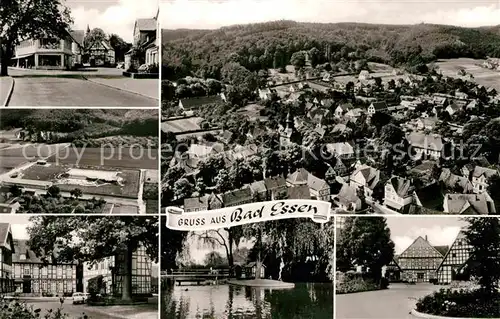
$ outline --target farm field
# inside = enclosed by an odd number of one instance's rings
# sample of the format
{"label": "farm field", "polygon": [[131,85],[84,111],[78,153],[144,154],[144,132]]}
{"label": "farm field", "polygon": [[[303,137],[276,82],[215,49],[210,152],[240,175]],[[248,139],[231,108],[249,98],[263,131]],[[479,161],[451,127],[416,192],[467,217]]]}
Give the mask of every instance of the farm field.
{"label": "farm field", "polygon": [[468,73],[472,74],[476,83],[482,85],[486,87],[490,87],[494,88],[498,91],[500,91],[500,72],[498,71],[488,69],[480,66],[485,60],[479,60],[467,58],[460,58],[458,59],[440,60],[435,63],[439,68],[443,75],[456,78],[462,78],[457,73],[458,71],[463,69]]}
{"label": "farm field", "polygon": [[27,161],[33,161],[40,158],[44,158],[49,156],[57,152],[63,152],[66,147],[67,149],[67,144],[51,144],[53,145],[45,144],[12,144],[12,147],[5,147],[0,149],[0,157],[12,157],[23,158]]}
{"label": "farm field", "polygon": [[53,156],[48,159],[49,162],[54,162],[60,164],[69,164],[82,166],[99,167],[124,168],[128,169],[133,168],[158,169],[158,149],[140,149],[139,147],[131,148],[127,147],[119,148],[121,147],[111,148],[107,147],[103,148],[77,148],[71,147],[67,150],[64,150]]}
{"label": "farm field", "polygon": [[138,214],[139,210],[137,206],[127,205],[119,205],[115,204],[112,209],[111,214]]}
{"label": "farm field", "polygon": [[161,123],[161,127],[162,131],[167,132],[180,133],[188,131],[194,131],[202,129],[199,124],[204,120],[200,117],[190,117],[186,118],[171,120]]}

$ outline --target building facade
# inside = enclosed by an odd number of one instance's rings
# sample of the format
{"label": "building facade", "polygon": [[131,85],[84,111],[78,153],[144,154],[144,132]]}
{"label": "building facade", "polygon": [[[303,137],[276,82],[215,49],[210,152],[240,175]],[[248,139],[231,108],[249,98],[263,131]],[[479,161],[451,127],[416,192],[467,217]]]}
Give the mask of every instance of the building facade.
{"label": "building facade", "polygon": [[74,53],[79,51],[78,47],[79,45],[68,32],[64,38],[53,38],[29,39],[21,42],[15,49],[15,55],[13,59],[15,62],[15,66],[23,68],[42,69],[60,69],[62,70],[72,68],[77,61],[74,57]]}
{"label": "building facade", "polygon": [[15,248],[13,243],[13,239],[10,224],[6,223],[0,223],[0,294],[11,293],[15,290],[13,277],[12,256]]}
{"label": "building facade", "polygon": [[436,271],[443,259],[443,255],[425,239],[421,237],[418,237],[398,258],[397,263],[401,271],[401,280],[408,282],[431,282],[437,279]]}
{"label": "building facade", "polygon": [[41,257],[36,255],[29,247],[26,240],[14,240],[14,247],[15,251],[12,261],[16,292],[26,296],[69,296],[78,291],[77,286],[77,267],[76,263],[55,264],[49,260],[49,264],[44,264]]}
{"label": "building facade", "polygon": [[468,242],[463,231],[460,232],[439,266],[437,270],[437,278],[438,284],[449,284],[453,281],[462,280],[470,280],[470,275],[468,272],[467,262],[469,259],[472,246]]}
{"label": "building facade", "polygon": [[[85,293],[89,291],[89,280],[102,275],[104,290],[100,293],[110,295],[122,295],[123,281],[125,271],[124,267],[125,265],[124,261],[125,255],[119,254],[105,258],[99,262],[93,263],[85,262],[83,266],[83,284]],[[150,295],[152,292],[152,260],[147,256],[145,248],[141,246],[137,250],[132,253],[131,278],[132,295]]]}

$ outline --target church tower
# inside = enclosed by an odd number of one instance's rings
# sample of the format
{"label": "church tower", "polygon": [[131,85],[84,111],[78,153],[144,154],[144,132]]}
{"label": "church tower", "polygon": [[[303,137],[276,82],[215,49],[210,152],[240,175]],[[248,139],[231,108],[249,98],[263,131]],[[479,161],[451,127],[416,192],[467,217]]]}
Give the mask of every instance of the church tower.
{"label": "church tower", "polygon": [[286,122],[286,126],[280,134],[280,145],[282,146],[286,146],[291,144],[294,143],[300,144],[301,142],[300,134],[295,128],[293,116],[291,114],[289,110],[288,112]]}
{"label": "church tower", "polygon": [[89,35],[90,32],[90,28],[88,24],[87,27],[87,28],[84,35],[85,37]]}

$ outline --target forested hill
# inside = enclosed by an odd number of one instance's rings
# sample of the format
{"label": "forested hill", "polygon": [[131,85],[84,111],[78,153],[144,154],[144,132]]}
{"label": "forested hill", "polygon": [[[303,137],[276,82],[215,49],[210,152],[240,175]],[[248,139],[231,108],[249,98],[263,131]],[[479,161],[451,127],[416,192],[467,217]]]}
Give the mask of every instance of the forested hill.
{"label": "forested hill", "polygon": [[238,62],[251,71],[288,64],[292,53],[303,50],[319,49],[317,63],[364,59],[392,64],[405,64],[418,57],[418,61],[428,62],[440,58],[471,57],[471,58],[500,57],[500,27],[465,28],[453,26],[424,24],[412,25],[383,25],[352,23],[323,24],[319,23],[303,23],[283,20],[272,22],[224,27],[216,30],[163,30],[163,63],[166,67],[165,71],[174,77],[194,73],[198,75],[219,78],[221,65],[229,61]]}

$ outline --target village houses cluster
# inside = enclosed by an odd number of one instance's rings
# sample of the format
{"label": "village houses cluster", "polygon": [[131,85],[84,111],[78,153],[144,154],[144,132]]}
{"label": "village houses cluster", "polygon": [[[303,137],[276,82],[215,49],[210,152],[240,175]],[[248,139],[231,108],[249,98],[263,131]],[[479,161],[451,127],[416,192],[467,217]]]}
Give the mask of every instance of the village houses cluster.
{"label": "village houses cluster", "polygon": [[[490,178],[499,174],[498,163],[489,161],[481,153],[456,167],[443,164],[446,150],[459,146],[464,127],[470,121],[481,119],[487,122],[495,118],[486,114],[500,105],[500,96],[495,89],[464,80],[447,78],[436,72],[431,75],[415,75],[396,69],[378,74],[364,69],[355,76],[324,71],[284,80],[275,74],[270,74],[266,85],[259,87],[236,112],[252,123],[247,131],[244,145],[235,143],[232,138],[237,132],[221,125],[206,124],[202,109],[208,105],[215,107],[228,102],[227,90],[223,89],[216,95],[177,98],[175,107],[181,116],[163,118],[162,131],[174,134],[177,141],[192,140],[185,151],[174,153],[168,167],[182,167],[191,183],[196,183],[199,163],[215,155],[224,157],[226,169],[232,166],[236,158],[246,158],[263,154],[266,134],[278,133],[281,148],[294,143],[303,148],[312,148],[308,142],[312,133],[328,153],[334,155],[326,161],[319,160],[329,167],[325,176],[315,176],[303,167],[278,176],[265,176],[260,180],[231,191],[218,194],[213,189],[203,196],[184,198],[184,209],[189,212],[243,204],[257,200],[270,200],[280,198],[329,200],[337,213],[436,214],[496,214],[494,199],[487,191]],[[359,141],[353,139],[353,131],[367,127],[372,130],[382,116],[402,130],[401,143],[411,147],[413,159],[402,166],[406,174],[382,168],[380,155],[359,155],[356,151]],[[280,123],[276,131],[267,125],[269,117],[265,106],[272,102],[280,104],[286,115],[286,123]],[[376,134],[365,134],[361,145],[382,146],[379,129]],[[447,93],[425,92],[424,88],[431,85],[447,86]],[[208,133],[216,137],[211,142],[202,137]]]}

